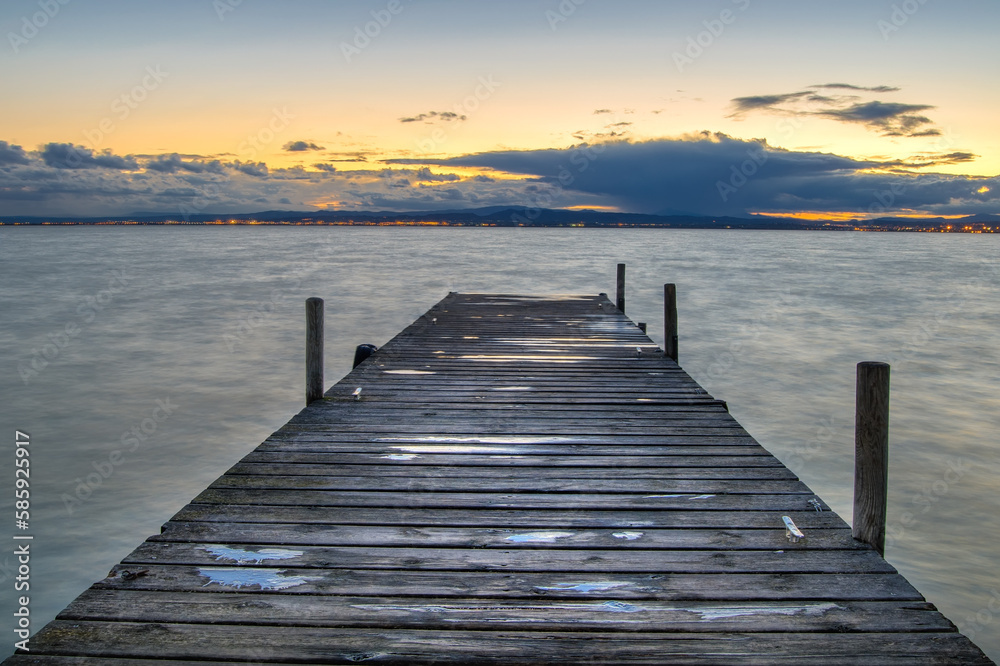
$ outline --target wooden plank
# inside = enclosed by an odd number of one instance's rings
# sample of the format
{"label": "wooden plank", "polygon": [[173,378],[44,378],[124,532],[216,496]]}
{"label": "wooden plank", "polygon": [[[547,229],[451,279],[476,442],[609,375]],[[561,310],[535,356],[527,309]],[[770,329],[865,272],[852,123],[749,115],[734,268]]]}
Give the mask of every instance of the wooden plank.
{"label": "wooden plank", "polygon": [[[418,493],[529,493],[538,489],[540,483],[544,481],[546,493],[584,493],[589,494],[612,493],[634,493],[649,499],[656,499],[655,495],[672,494],[686,494],[689,501],[700,501],[693,497],[709,494],[757,494],[760,488],[760,479],[727,479],[677,478],[665,479],[549,478],[535,477],[529,473],[519,477],[456,477],[444,478],[432,475],[401,477],[293,475],[242,475],[228,474],[215,481],[209,488],[214,489],[333,491],[376,491]],[[768,479],[769,491],[773,494],[799,493],[812,495],[807,487],[800,480]]]}
{"label": "wooden plank", "polygon": [[[299,569],[255,568],[295,583],[291,585],[245,585],[239,588],[213,581],[219,572],[232,573],[234,567],[149,564],[140,565],[121,564],[114,567],[107,578],[95,584],[95,589],[138,590],[188,592],[222,591],[265,596],[281,595],[383,596],[516,599],[555,598],[559,599],[622,600],[801,601],[923,601],[922,597],[903,577],[893,573],[808,574],[790,573],[651,573],[617,572],[606,576],[599,572],[501,572],[464,571],[460,578],[448,571],[407,570],[405,576],[368,569]],[[144,571],[143,576],[133,576],[135,571]]]}
{"label": "wooden plank", "polygon": [[[512,528],[539,529],[559,527],[563,529],[586,528],[607,528],[622,529],[651,527],[672,528],[774,529],[780,519],[777,511],[743,511],[637,510],[515,510],[478,508],[474,511],[447,509],[427,510],[409,507],[386,508],[365,507],[361,510],[305,505],[288,506],[229,504],[188,504],[171,519],[178,522],[228,522],[379,525],[488,527],[500,525]],[[836,513],[827,511],[819,513],[806,506],[807,511],[787,511],[796,524],[807,532],[814,529],[850,528]]]}
{"label": "wooden plank", "polygon": [[[773,465],[740,465],[734,464],[711,467],[689,465],[680,467],[615,465],[609,464],[602,467],[582,467],[544,466],[525,464],[513,465],[508,461],[497,461],[492,465],[485,465],[413,464],[411,459],[394,460],[372,456],[369,464],[306,463],[238,463],[227,472],[227,477],[246,475],[253,476],[334,476],[353,478],[364,476],[382,479],[393,477],[416,479],[432,477],[438,479],[460,477],[491,479],[498,473],[498,467],[502,467],[504,477],[509,480],[574,479],[600,480],[606,484],[615,482],[607,479],[610,470],[630,479],[691,479],[794,480],[796,476],[784,467]],[[462,456],[450,456],[460,461]],[[620,485],[614,487],[624,490]]]}
{"label": "wooden plank", "polygon": [[487,548],[537,548],[541,543],[559,549],[700,549],[755,550],[798,549],[854,550],[867,548],[840,529],[811,529],[806,542],[791,544],[787,541],[779,520],[774,520],[772,529],[740,530],[704,530],[694,529],[674,530],[644,527],[624,531],[611,528],[599,529],[531,530],[503,527],[466,528],[427,526],[364,526],[328,523],[320,525],[301,524],[251,523],[226,524],[206,522],[186,523],[175,521],[166,524],[161,534],[150,537],[149,542],[235,543],[240,544],[334,546]]}
{"label": "wooden plank", "polygon": [[230,488],[209,488],[197,496],[194,501],[201,504],[265,504],[275,506],[296,506],[307,504],[311,506],[440,508],[547,509],[577,510],[582,509],[669,509],[693,511],[726,511],[741,510],[764,511],[807,511],[814,496],[809,492],[724,494],[698,492],[635,494],[608,493],[598,494],[563,493],[542,493],[444,492],[297,490]]}
{"label": "wooden plank", "polygon": [[677,663],[719,663],[722,654],[726,664],[759,664],[764,654],[770,663],[800,664],[812,661],[819,663],[848,659],[855,664],[990,664],[958,633],[929,632],[900,634],[864,633],[736,633],[709,635],[674,632],[590,633],[583,642],[578,632],[461,631],[255,626],[251,632],[234,631],[235,625],[71,621],[55,620],[41,632],[49,651],[104,657],[123,657],[151,652],[169,660],[208,657],[217,660],[242,661],[280,661],[287,655],[296,655],[296,660],[308,663],[352,663],[377,659],[381,663],[471,663],[522,664],[557,662],[585,648],[589,663],[652,664]]}
{"label": "wooden plank", "polygon": [[657,573],[890,573],[895,570],[872,550],[832,550],[810,549],[803,543],[786,545],[782,551],[738,550],[701,550],[555,549],[540,543],[534,548],[512,548],[502,549],[347,546],[339,547],[296,545],[292,552],[301,554],[279,559],[267,557],[267,546],[235,543],[226,544],[146,541],[121,561],[126,565],[179,564],[206,566],[232,566],[240,561],[232,555],[262,566],[292,568],[419,570],[453,571],[460,579],[469,570],[522,571],[541,571],[624,573],[632,572]]}
{"label": "wooden plank", "polygon": [[379,465],[387,475],[391,469],[411,469],[425,466],[434,467],[437,473],[462,474],[462,467],[468,466],[480,468],[528,466],[548,470],[558,469],[569,475],[596,473],[607,473],[607,468],[627,470],[629,475],[640,473],[646,467],[651,475],[689,468],[711,469],[738,468],[772,468],[785,469],[777,459],[767,455],[731,455],[614,456],[472,455],[426,454],[391,458],[384,454],[368,453],[335,453],[255,450],[230,469],[242,474],[263,465],[277,470],[299,466],[332,466],[349,469],[356,466]]}
{"label": "wooden plank", "polygon": [[261,451],[408,453],[490,454],[505,455],[613,455],[630,456],[705,455],[709,454],[730,455],[771,455],[751,437],[696,437],[682,438],[660,437],[594,437],[578,436],[505,435],[476,433],[458,433],[447,435],[376,436],[352,438],[335,433],[296,433],[270,437],[256,450]]}
{"label": "wooden plank", "polygon": [[570,511],[585,509],[627,510],[660,509],[710,511],[749,510],[783,512],[809,510],[812,493],[721,495],[717,494],[671,493],[645,495],[560,493],[556,494],[532,493],[508,494],[453,492],[428,493],[424,492],[325,491],[319,490],[258,490],[214,488],[203,491],[193,501],[204,504],[247,504],[285,506],[370,507],[451,508],[477,509],[482,508],[559,509]]}
{"label": "wooden plank", "polygon": [[[646,427],[666,423],[718,427],[722,424],[727,424],[731,427],[740,427],[736,421],[723,412],[704,413],[696,411],[673,411],[666,414],[627,415],[618,409],[608,407],[601,409],[593,406],[584,413],[575,413],[526,411],[518,415],[519,426],[529,429],[543,425],[585,424],[595,428],[618,426]],[[351,404],[341,413],[324,412],[316,410],[290,421],[288,425],[331,425],[366,424],[377,418],[384,425],[412,423],[415,413],[411,410],[380,408],[367,409],[367,402],[366,408],[362,413],[347,412],[355,408]],[[473,428],[480,422],[490,423],[497,419],[506,419],[517,413],[520,409],[480,411],[453,407],[448,409],[447,418],[455,420],[468,420]],[[437,412],[421,410],[419,416],[438,416]]]}
{"label": "wooden plank", "polygon": [[710,602],[700,601],[676,602],[649,600],[620,601],[552,599],[456,599],[445,597],[346,597],[271,595],[262,603],[235,603],[233,593],[205,592],[201,593],[92,589],[84,593],[59,615],[62,620],[92,621],[103,619],[109,611],[119,621],[157,623],[200,623],[269,626],[430,628],[453,629],[456,625],[470,631],[490,630],[500,624],[508,630],[630,631],[639,626],[646,632],[678,631],[683,632],[827,632],[832,624],[844,632],[948,632],[953,625],[926,602],[858,602],[802,601]]}

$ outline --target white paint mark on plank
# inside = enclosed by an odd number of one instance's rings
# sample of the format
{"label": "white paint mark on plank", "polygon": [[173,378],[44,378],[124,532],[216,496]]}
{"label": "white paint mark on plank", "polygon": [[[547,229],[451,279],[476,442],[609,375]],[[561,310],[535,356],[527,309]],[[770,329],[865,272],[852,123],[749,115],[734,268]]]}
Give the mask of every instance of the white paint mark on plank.
{"label": "white paint mark on plank", "polygon": [[213,584],[236,588],[259,586],[261,590],[281,590],[299,586],[317,578],[285,575],[286,571],[278,569],[250,568],[199,568],[199,574],[210,579],[203,587]]}
{"label": "white paint mark on plank", "polygon": [[821,615],[841,607],[834,603],[823,603],[798,606],[731,606],[667,609],[684,611],[700,615],[702,620],[710,621],[745,616],[778,615],[792,616],[797,615]]}
{"label": "white paint mark on plank", "polygon": [[518,543],[554,543],[556,539],[570,537],[575,533],[552,531],[545,531],[543,532],[535,532],[519,534],[506,537],[506,540]]}
{"label": "white paint mark on plank", "polygon": [[207,545],[199,547],[215,557],[217,561],[230,560],[242,564],[250,563],[259,564],[266,560],[283,560],[292,559],[303,555],[303,551],[275,548],[264,548],[257,551],[252,551],[220,545]]}
{"label": "white paint mark on plank", "polygon": [[535,586],[535,589],[550,591],[569,591],[587,593],[595,591],[604,591],[632,585],[631,581],[589,581],[591,582],[571,583],[561,583],[554,586]]}
{"label": "white paint mark on plank", "polygon": [[602,603],[598,608],[612,612],[627,613],[641,612],[647,610],[647,609],[624,602],[620,601],[609,601]]}
{"label": "white paint mark on plank", "polygon": [[616,538],[630,540],[636,540],[642,537],[644,533],[642,532],[616,532],[611,535]]}
{"label": "white paint mark on plank", "polygon": [[388,454],[380,457],[386,459],[398,461],[405,461],[414,459],[420,457],[416,454]]}

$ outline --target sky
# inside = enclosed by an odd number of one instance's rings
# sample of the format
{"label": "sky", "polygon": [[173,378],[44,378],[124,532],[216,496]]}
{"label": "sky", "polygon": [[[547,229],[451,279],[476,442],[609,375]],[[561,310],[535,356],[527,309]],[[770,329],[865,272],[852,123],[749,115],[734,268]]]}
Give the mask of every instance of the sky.
{"label": "sky", "polygon": [[0,7],[0,215],[91,215],[245,213],[269,210],[448,210],[502,205],[668,214],[789,216],[824,219],[1000,213],[1000,39],[1000,4],[994,0],[719,0],[678,2],[633,0],[404,0],[348,1],[290,0],[5,0]]}

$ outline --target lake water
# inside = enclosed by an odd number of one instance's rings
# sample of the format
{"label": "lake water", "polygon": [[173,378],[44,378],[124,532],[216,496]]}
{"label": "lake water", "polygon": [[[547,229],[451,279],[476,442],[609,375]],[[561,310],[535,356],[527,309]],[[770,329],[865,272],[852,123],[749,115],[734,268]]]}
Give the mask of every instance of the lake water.
{"label": "lake water", "polygon": [[[681,366],[710,392],[728,402],[735,417],[845,519],[851,520],[855,364],[868,359],[892,362],[888,560],[995,660],[1000,660],[1000,442],[1000,237],[964,235],[682,230],[201,227],[0,227],[0,426],[7,441],[2,486],[9,521],[3,532],[13,537],[14,430],[31,434],[31,519],[31,598],[32,628],[38,629],[184,505],[303,406],[303,300],[312,295],[326,299],[328,386],[347,372],[357,343],[383,344],[450,291],[614,294],[615,264],[628,263],[627,313],[662,344],[662,284],[678,285]],[[1,655],[12,650],[16,560],[12,547],[0,554]]]}

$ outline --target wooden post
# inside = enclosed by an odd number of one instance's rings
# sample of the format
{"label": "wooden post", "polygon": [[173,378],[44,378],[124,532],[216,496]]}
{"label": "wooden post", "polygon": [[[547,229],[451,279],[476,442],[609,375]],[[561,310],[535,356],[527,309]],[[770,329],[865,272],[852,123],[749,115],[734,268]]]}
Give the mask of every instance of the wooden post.
{"label": "wooden post", "polygon": [[664,344],[666,356],[677,362],[679,357],[678,352],[678,329],[676,295],[676,284],[669,283],[664,285],[664,325],[665,329]]}
{"label": "wooden post", "polygon": [[888,425],[890,365],[880,362],[862,362],[857,365],[855,492],[854,496],[853,535],[854,539],[870,544],[880,555],[884,555],[886,525],[888,461]]}
{"label": "wooden post", "polygon": [[323,397],[324,373],[324,302],[321,298],[311,297],[306,300],[306,401],[307,405]]}
{"label": "wooden post", "polygon": [[617,266],[617,299],[616,304],[619,310],[623,313],[625,312],[625,264],[620,262]]}

